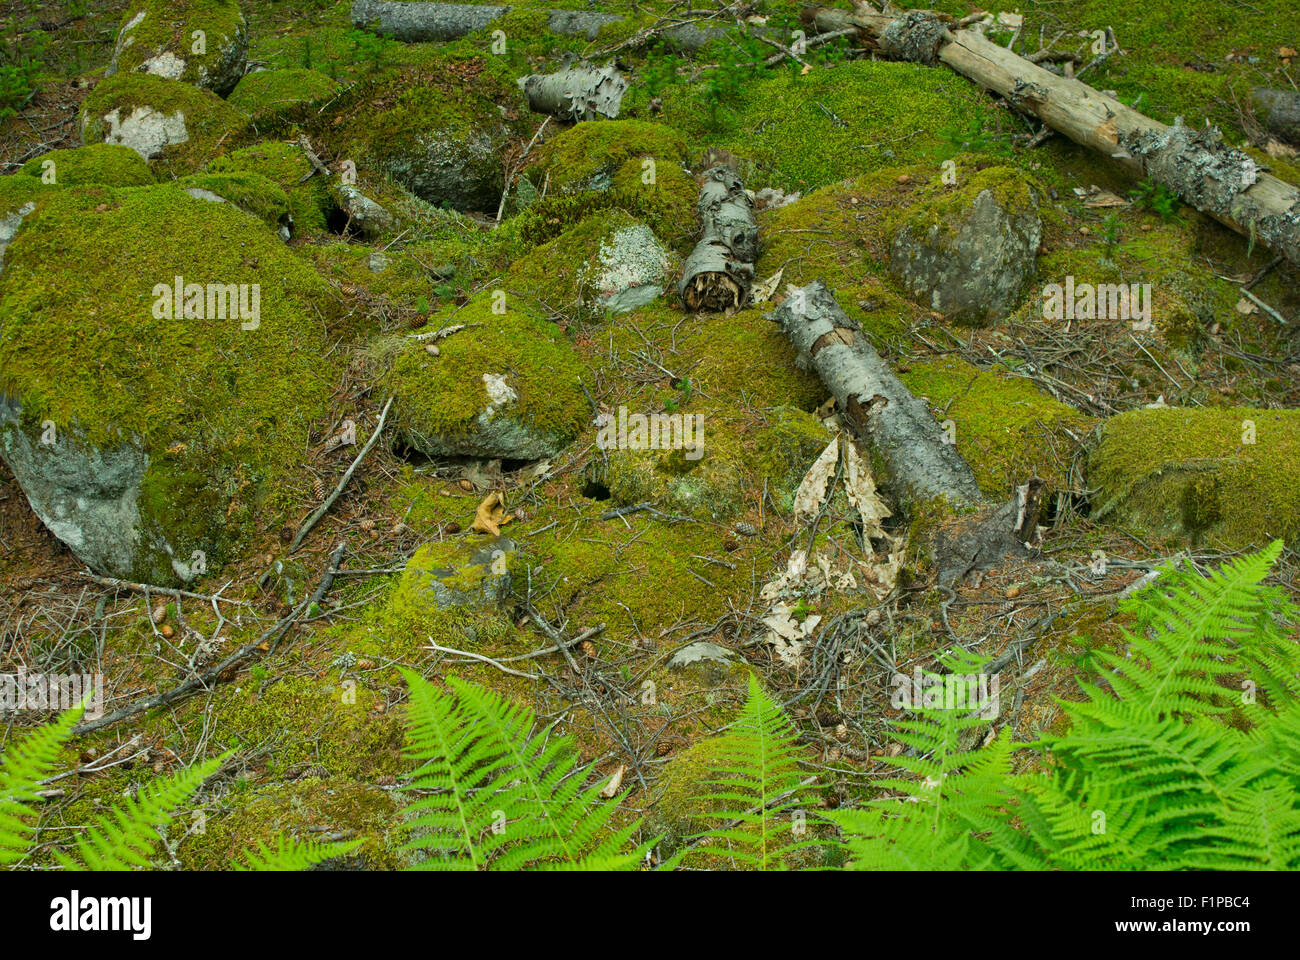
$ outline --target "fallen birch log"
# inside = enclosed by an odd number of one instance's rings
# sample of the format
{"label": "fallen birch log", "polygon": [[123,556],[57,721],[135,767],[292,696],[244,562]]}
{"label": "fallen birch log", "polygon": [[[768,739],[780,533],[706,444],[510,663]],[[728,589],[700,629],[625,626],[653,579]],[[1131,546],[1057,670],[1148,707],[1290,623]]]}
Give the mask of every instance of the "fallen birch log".
{"label": "fallen birch log", "polygon": [[754,205],[738,175],[728,167],[719,165],[709,169],[704,175],[697,207],[702,226],[700,239],[684,263],[678,291],[688,311],[722,312],[741,309],[748,300],[759,250],[758,229],[753,210]]}
{"label": "fallen birch log", "polygon": [[959,29],[951,16],[923,10],[881,14],[867,3],[858,3],[854,11],[818,7],[804,12],[805,21],[819,32],[842,30],[851,25],[888,57],[924,64],[943,63],[1081,145],[1111,157],[1137,176],[1145,176],[1169,189],[1188,204],[1242,234],[1263,243],[1292,262],[1300,265],[1300,189],[1264,172],[1249,155],[1225,145],[1217,128],[1190,129],[1179,122],[1172,127],[1159,123],[1074,78],[1061,77],[986,39],[977,27]]}
{"label": "fallen birch log", "polygon": [[[407,42],[450,41],[488,27],[512,10],[511,5],[485,5],[427,2],[396,2],[392,0],[354,0],[351,10],[351,20],[354,26]],[[602,27],[625,20],[625,16],[590,11],[561,9],[547,12],[547,27],[552,33],[595,40]],[[653,27],[644,32],[646,40],[657,39],[682,52],[693,53],[726,33],[722,26],[700,26],[692,21]]]}
{"label": "fallen birch log", "polygon": [[988,505],[970,468],[924,402],[912,394],[885,363],[851,318],[844,313],[825,284],[818,280],[792,291],[769,319],[775,320],[796,349],[798,366],[816,373],[833,396],[848,430],[871,448],[884,469],[883,484],[912,509],[952,508],[959,514],[939,526],[932,547],[941,584],[948,585],[971,571],[991,566],[1008,557],[1028,557],[1038,541],[1037,523],[1044,483],[1035,478],[1018,488],[1009,501],[999,505]]}
{"label": "fallen birch log", "polygon": [[601,68],[586,66],[574,67],[550,74],[539,74],[521,78],[519,84],[534,112],[549,114],[563,120],[588,121],[603,117],[609,119],[617,119],[622,99],[628,87],[626,79],[611,64]]}

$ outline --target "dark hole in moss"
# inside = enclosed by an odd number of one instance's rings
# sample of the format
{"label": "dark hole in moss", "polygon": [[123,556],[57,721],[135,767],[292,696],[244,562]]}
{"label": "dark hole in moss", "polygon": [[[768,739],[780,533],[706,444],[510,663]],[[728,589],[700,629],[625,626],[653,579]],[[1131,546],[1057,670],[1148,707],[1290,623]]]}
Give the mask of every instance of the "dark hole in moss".
{"label": "dark hole in moss", "polygon": [[580,492],[583,497],[594,500],[602,501],[609,500],[611,495],[608,487],[602,483],[597,482],[593,480],[589,480],[583,486]]}
{"label": "dark hole in moss", "polygon": [[359,233],[351,224],[349,216],[342,208],[332,205],[326,214],[326,228],[331,233],[349,238],[360,237]]}

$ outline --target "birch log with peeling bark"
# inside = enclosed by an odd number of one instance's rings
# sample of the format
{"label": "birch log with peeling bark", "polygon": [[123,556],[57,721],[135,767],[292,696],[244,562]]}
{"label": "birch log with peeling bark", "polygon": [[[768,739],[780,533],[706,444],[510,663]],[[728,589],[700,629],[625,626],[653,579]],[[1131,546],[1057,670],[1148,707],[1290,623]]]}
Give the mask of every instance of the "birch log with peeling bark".
{"label": "birch log with peeling bark", "polygon": [[[396,2],[392,0],[354,0],[351,10],[352,25],[408,42],[451,41],[487,27],[513,9],[510,5],[486,5],[428,2]],[[726,34],[726,27],[705,25],[689,22],[657,25],[644,31],[645,38],[661,40],[674,49],[690,54]],[[547,29],[558,34],[595,40],[603,26],[624,21],[625,16],[591,11],[562,9],[549,11],[547,15]]]}
{"label": "birch log with peeling bark", "polygon": [[587,121],[603,117],[609,119],[617,119],[622,99],[628,87],[626,79],[611,65],[598,68],[583,65],[548,74],[533,75],[520,79],[519,83],[533,111],[548,114],[564,120]]}
{"label": "birch log with peeling bark", "polygon": [[777,323],[796,349],[798,366],[816,373],[833,396],[848,428],[874,451],[884,470],[883,484],[912,508],[926,508],[937,501],[957,509],[959,515],[940,525],[932,545],[940,583],[948,586],[972,570],[988,567],[1006,558],[1029,556],[1038,539],[1037,525],[1044,483],[1035,477],[1017,489],[1009,501],[992,507],[985,501],[971,469],[935,419],[925,402],[914,396],[885,363],[854,321],[845,314],[824,282],[818,280],[793,291],[769,318]]}
{"label": "birch log with peeling bark", "polygon": [[1176,193],[1184,202],[1235,230],[1264,244],[1293,263],[1300,265],[1300,189],[1262,171],[1251,157],[1224,144],[1217,128],[1190,129],[1179,122],[1171,127],[1151,119],[1074,78],[1061,77],[986,39],[976,27],[958,29],[951,16],[923,10],[881,14],[867,3],[858,3],[854,12],[821,7],[804,12],[805,21],[821,33],[853,26],[888,57],[925,64],[943,63],[1081,145],[1111,157],[1134,174],[1147,177]]}
{"label": "birch log with peeling bark", "polygon": [[678,292],[689,311],[723,312],[742,308],[748,300],[759,250],[758,229],[754,214],[754,204],[738,175],[730,167],[718,165],[705,172],[697,205],[702,226],[701,237],[684,264]]}

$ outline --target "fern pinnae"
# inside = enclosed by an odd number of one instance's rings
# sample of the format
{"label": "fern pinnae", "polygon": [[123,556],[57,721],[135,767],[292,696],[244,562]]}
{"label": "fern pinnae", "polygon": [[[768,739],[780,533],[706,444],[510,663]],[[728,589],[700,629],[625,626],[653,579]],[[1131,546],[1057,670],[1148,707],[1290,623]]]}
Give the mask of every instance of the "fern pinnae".
{"label": "fern pinnae", "polygon": [[37,791],[41,781],[53,775],[57,768],[60,751],[83,712],[81,706],[64,712],[52,723],[40,727],[6,747],[0,767],[0,866],[7,866],[18,862],[26,856],[34,839],[35,827],[30,821],[36,815],[33,806],[39,799]]}
{"label": "fern pinnae", "polygon": [[361,840],[342,841],[325,843],[317,842],[299,842],[280,836],[274,848],[259,839],[256,848],[245,851],[244,862],[237,861],[231,865],[234,871],[281,872],[293,872],[306,870],[332,859],[345,856],[363,844]]}

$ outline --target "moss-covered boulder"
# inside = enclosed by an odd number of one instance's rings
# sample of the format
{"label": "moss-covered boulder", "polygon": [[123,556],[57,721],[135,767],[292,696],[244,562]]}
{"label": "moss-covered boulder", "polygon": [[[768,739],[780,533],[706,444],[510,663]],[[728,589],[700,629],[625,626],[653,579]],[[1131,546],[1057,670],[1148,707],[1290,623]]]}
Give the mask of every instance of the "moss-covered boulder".
{"label": "moss-covered boulder", "polygon": [[902,215],[890,247],[890,270],[899,282],[919,303],[957,322],[979,325],[1002,319],[1017,306],[1026,285],[1034,274],[1034,263],[1043,232],[1033,185],[1020,171],[1004,167],[981,170],[951,191],[941,186],[931,189],[930,195]]}
{"label": "moss-covered boulder", "polygon": [[228,97],[228,102],[249,115],[256,121],[292,116],[304,107],[326,101],[341,89],[340,83],[314,70],[302,68],[287,68],[276,70],[261,70],[245,75]]}
{"label": "moss-covered boulder", "polygon": [[[460,308],[435,317],[425,329],[381,342],[376,351],[385,370],[381,383],[395,398],[395,427],[403,442],[428,456],[472,456],[531,460],[554,455],[577,434],[590,414],[579,383],[583,369],[568,340],[539,305],[499,290],[485,290]],[[432,340],[437,331],[455,325],[466,327],[444,339]],[[435,346],[436,355],[425,347]]]}
{"label": "moss-covered boulder", "polygon": [[232,174],[215,174],[199,173],[178,179],[175,183],[192,196],[211,202],[229,202],[258,218],[287,241],[292,234],[292,220],[288,195],[280,186],[257,174],[248,173]]}
{"label": "moss-covered boulder", "polygon": [[[335,377],[326,361],[323,323],[336,311],[328,286],[257,220],[229,204],[210,204],[171,185],[117,190],[98,187],[53,189],[26,218],[8,248],[0,288],[0,449],[36,513],[92,570],[152,583],[187,580],[230,559],[257,519],[272,517],[295,501],[303,480],[299,462],[313,423],[322,416]],[[114,269],[67,269],[72,264],[115,264]]]}
{"label": "moss-covered boulder", "polygon": [[102,142],[130,147],[146,160],[157,161],[173,173],[184,173],[197,169],[216,155],[219,142],[229,146],[243,134],[248,121],[244,115],[211,92],[178,81],[145,74],[134,73],[115,76],[100,83],[83,103],[80,117],[83,140],[88,144]]}
{"label": "moss-covered boulder", "polygon": [[502,536],[489,539],[455,540],[423,545],[408,561],[392,603],[399,619],[423,618],[435,613],[460,608],[489,608],[497,605],[510,594],[512,566],[516,545],[510,538]]}
{"label": "moss-covered boulder", "polygon": [[124,15],[106,77],[121,73],[142,72],[195,85],[225,96],[236,86],[246,67],[248,46],[247,24],[235,0],[131,0]]}
{"label": "moss-covered boulder", "polygon": [[1087,460],[1087,481],[1094,492],[1092,517],[1131,526],[1140,532],[1232,549],[1264,544],[1279,537],[1294,545],[1300,538],[1300,411],[1239,408],[1155,409],[1134,410],[1108,419],[1103,426],[1100,441]]}
{"label": "moss-covered boulder", "polygon": [[[326,233],[328,217],[335,208],[325,177],[317,175],[299,144],[279,141],[269,141],[234,150],[216,157],[204,167],[203,175],[223,175],[239,178],[249,174],[272,181],[287,195],[289,215],[294,235],[315,236]],[[226,194],[221,195],[238,203]]]}
{"label": "moss-covered boulder", "polygon": [[529,173],[540,183],[549,178],[549,188],[565,192],[608,189],[613,186],[615,173],[628,161],[651,158],[681,165],[687,158],[686,142],[679,131],[661,124],[637,120],[614,120],[595,123],[580,123],[560,133],[539,151],[537,162]]}
{"label": "moss-covered boulder", "polygon": [[353,159],[358,167],[383,172],[430,204],[496,214],[504,187],[504,152],[509,139],[525,130],[518,119],[525,110],[520,92],[481,61],[471,61],[475,68],[431,69],[404,74],[388,86],[367,92],[364,100],[343,98],[335,109],[347,119],[331,137],[337,155]]}
{"label": "moss-covered boulder", "polygon": [[47,184],[65,186],[96,184],[119,187],[148,185],[156,181],[152,170],[137,151],[119,144],[96,143],[77,148],[51,151],[27,162],[18,171],[19,175],[37,177]]}
{"label": "moss-covered boulder", "polygon": [[540,246],[516,262],[510,272],[511,282],[524,292],[554,306],[577,303],[590,311],[620,313],[648,304],[663,295],[677,269],[677,259],[659,241],[650,228],[621,210],[613,209],[590,216],[549,243]]}
{"label": "moss-covered boulder", "polygon": [[1072,456],[1092,426],[1091,419],[1038,390],[1029,380],[1005,372],[983,371],[962,360],[953,357],[915,363],[899,372],[899,377],[914,394],[927,400],[950,430],[959,454],[970,464],[984,496],[1000,500],[1033,475],[1044,479],[1053,490],[1069,489]]}

